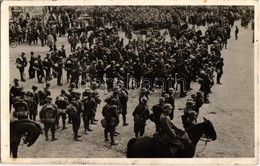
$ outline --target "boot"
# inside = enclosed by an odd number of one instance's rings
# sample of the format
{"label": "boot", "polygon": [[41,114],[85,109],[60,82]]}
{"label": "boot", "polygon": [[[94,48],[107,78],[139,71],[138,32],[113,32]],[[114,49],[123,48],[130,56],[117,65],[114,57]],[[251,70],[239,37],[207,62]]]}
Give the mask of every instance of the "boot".
{"label": "boot", "polygon": [[115,146],[119,144],[117,143],[115,143],[114,137],[114,133],[110,133],[111,145],[111,146]]}
{"label": "boot", "polygon": [[54,141],[58,139],[56,138],[55,137],[55,132],[52,132],[52,141]]}
{"label": "boot", "polygon": [[127,123],[126,122],[126,117],[127,116],[123,115],[123,126],[127,126],[129,124]]}
{"label": "boot", "polygon": [[109,141],[108,137],[108,133],[106,132],[104,132],[105,140],[105,142],[108,142]]}
{"label": "boot", "polygon": [[47,142],[49,140],[48,136],[48,132],[46,130],[45,133],[45,137]]}
{"label": "boot", "polygon": [[63,128],[62,126],[63,131],[65,129],[67,129],[67,128],[65,124],[65,120],[63,123]]}

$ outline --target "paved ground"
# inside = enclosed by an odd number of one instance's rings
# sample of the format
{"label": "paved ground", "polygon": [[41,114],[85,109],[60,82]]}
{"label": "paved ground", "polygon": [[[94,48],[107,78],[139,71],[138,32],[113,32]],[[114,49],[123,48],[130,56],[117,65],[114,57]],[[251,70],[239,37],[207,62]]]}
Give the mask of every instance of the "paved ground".
{"label": "paved ground", "polygon": [[[211,103],[202,107],[199,115],[198,122],[202,122],[203,116],[211,120],[215,127],[218,137],[216,141],[210,142],[205,150],[196,157],[211,158],[251,157],[254,157],[254,118],[254,57],[252,39],[252,31],[249,29],[244,29],[239,26],[241,22],[236,22],[240,29],[239,40],[234,40],[234,27],[232,30],[232,34],[231,38],[228,42],[228,49],[223,49],[222,54],[225,65],[222,80],[223,85],[215,85],[212,89],[213,94],[210,94]],[[50,141],[46,142],[44,136],[40,136],[36,143],[30,148],[23,145],[19,147],[19,156],[25,158],[113,158],[120,158],[125,157],[126,145],[129,139],[134,136],[133,129],[133,118],[131,114],[138,102],[138,90],[130,92],[127,121],[131,124],[123,128],[121,121],[117,129],[120,134],[116,139],[119,145],[113,148],[108,144],[104,142],[103,129],[99,121],[97,125],[90,126],[94,131],[86,135],[83,134],[83,123],[78,133],[82,134],[83,142],[74,142],[71,124],[68,129],[64,130],[59,129],[56,131],[58,140],[54,142]],[[32,46],[23,45],[14,49],[10,47],[10,78],[11,82],[15,77],[19,78],[19,73],[14,64],[16,58],[23,50],[26,54],[28,60],[30,51],[34,51],[36,55],[45,55],[48,51],[48,47]],[[176,102],[175,116],[174,123],[181,128],[181,116],[184,112],[178,109],[184,107],[186,98],[178,99],[177,97]],[[53,97],[59,95],[61,87],[56,86],[56,80],[51,81],[51,92]],[[149,108],[157,102],[160,92],[155,92],[150,97],[148,102]],[[152,135],[155,129],[154,125],[151,121],[147,121],[146,131],[145,135]],[[67,52],[69,52],[69,47],[65,38],[58,38],[58,49],[62,44],[66,45]],[[37,80],[29,80],[23,84],[25,89],[29,89],[33,84],[37,84]],[[199,89],[197,82],[192,84],[193,91],[188,93],[189,96]],[[101,119],[101,112],[104,102],[102,102],[97,111],[97,119]],[[204,146],[203,142],[199,142],[196,151],[200,151]],[[101,93],[101,100],[109,96],[109,93]],[[65,83],[62,88],[67,89],[68,85]],[[39,90],[45,84],[38,84]]]}

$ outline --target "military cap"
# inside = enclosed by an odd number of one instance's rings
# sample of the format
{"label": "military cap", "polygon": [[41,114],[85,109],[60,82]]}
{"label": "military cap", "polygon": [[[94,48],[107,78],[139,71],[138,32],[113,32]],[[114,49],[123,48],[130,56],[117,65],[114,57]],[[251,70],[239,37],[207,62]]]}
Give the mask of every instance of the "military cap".
{"label": "military cap", "polygon": [[165,104],[163,107],[164,110],[168,110],[173,108],[171,104]]}
{"label": "military cap", "polygon": [[47,96],[46,99],[47,100],[49,101],[53,99],[52,98],[51,96]]}
{"label": "military cap", "polygon": [[169,88],[169,92],[174,92],[174,89],[173,88]]}
{"label": "military cap", "polygon": [[165,99],[164,97],[160,97],[159,100],[159,102],[162,102],[163,101],[164,103]]}
{"label": "military cap", "polygon": [[19,81],[16,77],[14,80],[14,82],[18,82]]}

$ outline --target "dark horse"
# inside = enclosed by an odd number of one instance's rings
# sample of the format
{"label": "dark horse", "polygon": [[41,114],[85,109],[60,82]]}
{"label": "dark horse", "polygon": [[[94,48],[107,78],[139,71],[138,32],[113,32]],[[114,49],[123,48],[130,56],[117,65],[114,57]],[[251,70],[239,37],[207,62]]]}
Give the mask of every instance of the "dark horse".
{"label": "dark horse", "polygon": [[26,120],[18,120],[11,122],[10,123],[10,153],[11,153],[13,158],[17,158],[18,148],[19,145],[22,138],[23,138],[24,142],[24,144],[28,144],[27,146],[29,147],[35,143],[38,138],[41,133],[42,135],[42,129],[40,125],[34,121],[25,119]]}
{"label": "dark horse", "polygon": [[163,144],[155,140],[151,137],[147,137],[135,138],[130,139],[127,146],[127,158],[191,158],[195,155],[196,145],[204,133],[206,136],[214,141],[217,137],[217,135],[214,128],[212,123],[208,120],[204,118],[204,122],[198,124],[191,128],[187,131],[189,137],[192,143],[191,142],[188,146],[187,144],[184,149],[178,149],[175,156],[172,156],[171,151],[168,145],[167,144]]}

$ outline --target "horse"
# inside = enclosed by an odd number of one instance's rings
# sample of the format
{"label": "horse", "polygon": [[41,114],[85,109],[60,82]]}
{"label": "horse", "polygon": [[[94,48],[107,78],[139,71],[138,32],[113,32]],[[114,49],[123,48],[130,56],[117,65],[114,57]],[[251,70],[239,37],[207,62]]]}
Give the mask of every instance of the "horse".
{"label": "horse", "polygon": [[210,121],[205,118],[202,118],[205,120],[201,123],[199,123],[192,127],[187,131],[187,133],[191,141],[191,142],[186,145],[181,149],[177,149],[176,153],[172,154],[169,146],[170,145],[161,143],[153,138],[154,137],[146,137],[134,138],[130,139],[127,145],[127,152],[126,157],[129,158],[192,158],[195,154],[196,146],[198,142],[204,133],[208,138],[209,138],[213,140],[213,141],[217,139],[217,135],[213,125]]}
{"label": "horse", "polygon": [[18,156],[18,147],[22,138],[23,138],[24,142],[25,145],[26,143],[28,148],[29,147],[33,145],[36,141],[38,139],[39,135],[43,133],[42,130],[41,126],[37,123],[31,120],[25,119],[21,120],[17,120],[10,122],[10,152],[13,158],[17,158]]}

